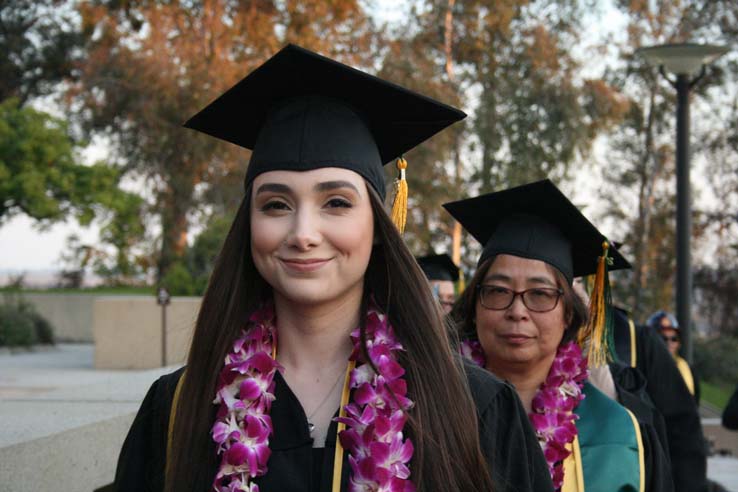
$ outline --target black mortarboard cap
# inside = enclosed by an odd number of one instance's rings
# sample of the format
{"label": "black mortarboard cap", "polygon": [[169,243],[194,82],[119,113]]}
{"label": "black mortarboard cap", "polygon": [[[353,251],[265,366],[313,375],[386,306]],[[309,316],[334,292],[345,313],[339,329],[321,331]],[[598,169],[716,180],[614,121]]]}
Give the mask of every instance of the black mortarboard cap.
{"label": "black mortarboard cap", "polygon": [[253,150],[246,177],[246,186],[260,173],[275,170],[292,170],[303,171],[326,167],[339,167],[353,170],[367,179],[381,196],[385,196],[382,166],[411,149],[446,127],[466,116],[463,112],[427,97],[294,45],[288,45],[186,122],[185,126],[249,149]]}
{"label": "black mortarboard cap", "polygon": [[[570,282],[577,277],[596,273],[599,258],[603,253],[603,242],[608,240],[551,181],[548,179],[464,200],[443,204],[446,209],[484,248],[478,264],[497,254],[507,254],[544,261],[560,270]],[[610,248],[608,253],[612,260],[609,270],[629,268],[629,264],[615,248]]]}
{"label": "black mortarboard cap", "polygon": [[459,278],[459,268],[447,254],[441,254],[437,255],[431,255],[415,258],[428,279],[433,280],[449,281],[456,282]]}

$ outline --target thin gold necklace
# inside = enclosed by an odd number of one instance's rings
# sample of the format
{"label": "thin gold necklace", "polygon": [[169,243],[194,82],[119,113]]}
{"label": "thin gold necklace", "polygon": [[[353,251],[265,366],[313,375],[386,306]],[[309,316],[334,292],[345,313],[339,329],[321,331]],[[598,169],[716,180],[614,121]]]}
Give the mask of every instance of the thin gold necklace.
{"label": "thin gold necklace", "polygon": [[335,389],[337,385],[345,376],[345,371],[340,371],[336,380],[316,408],[307,416],[308,426],[309,433],[312,434],[316,426],[310,421],[315,415],[325,404]]}

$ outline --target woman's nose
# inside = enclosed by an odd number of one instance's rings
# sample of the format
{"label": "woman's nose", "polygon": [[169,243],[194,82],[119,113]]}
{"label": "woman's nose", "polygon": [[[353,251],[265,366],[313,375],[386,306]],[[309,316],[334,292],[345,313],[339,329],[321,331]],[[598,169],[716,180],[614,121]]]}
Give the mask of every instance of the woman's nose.
{"label": "woman's nose", "polygon": [[308,210],[301,209],[294,215],[294,219],[286,241],[288,246],[294,247],[301,251],[306,251],[320,244],[322,236],[320,232],[320,223],[319,219],[315,214]]}
{"label": "woman's nose", "polygon": [[523,301],[522,295],[517,294],[519,295],[515,295],[512,304],[506,309],[506,316],[512,319],[522,319],[527,318],[528,314],[528,310]]}

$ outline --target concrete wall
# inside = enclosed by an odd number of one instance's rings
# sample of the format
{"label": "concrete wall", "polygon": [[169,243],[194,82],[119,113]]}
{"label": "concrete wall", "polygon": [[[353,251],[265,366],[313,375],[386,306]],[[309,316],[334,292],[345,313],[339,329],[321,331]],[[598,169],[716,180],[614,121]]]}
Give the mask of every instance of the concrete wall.
{"label": "concrete wall", "polygon": [[[153,296],[111,296],[95,298],[93,314],[93,333],[95,345],[95,369],[148,369],[162,366],[162,310]],[[174,365],[181,364],[185,361],[201,300],[199,297],[178,297],[172,299],[166,310],[166,365]]]}
{"label": "concrete wall", "polygon": [[97,296],[84,294],[36,294],[26,293],[21,296],[35,306],[39,313],[53,324],[55,339],[62,342],[82,342],[91,343],[93,339],[93,305]]}

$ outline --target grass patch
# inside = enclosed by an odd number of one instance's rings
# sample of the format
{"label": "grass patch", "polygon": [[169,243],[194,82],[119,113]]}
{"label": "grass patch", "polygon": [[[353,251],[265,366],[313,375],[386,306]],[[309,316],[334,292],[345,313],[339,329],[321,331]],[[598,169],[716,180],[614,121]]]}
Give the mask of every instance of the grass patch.
{"label": "grass patch", "polygon": [[701,399],[709,403],[721,411],[724,409],[732,393],[732,388],[720,383],[712,383],[704,381],[700,381],[701,393]]}
{"label": "grass patch", "polygon": [[61,294],[102,295],[145,295],[156,296],[156,288],[149,286],[138,287],[134,286],[121,286],[117,287],[99,286],[97,287],[83,288],[79,289],[65,288],[31,289],[22,289],[7,287],[0,287],[0,293],[19,294]]}

